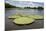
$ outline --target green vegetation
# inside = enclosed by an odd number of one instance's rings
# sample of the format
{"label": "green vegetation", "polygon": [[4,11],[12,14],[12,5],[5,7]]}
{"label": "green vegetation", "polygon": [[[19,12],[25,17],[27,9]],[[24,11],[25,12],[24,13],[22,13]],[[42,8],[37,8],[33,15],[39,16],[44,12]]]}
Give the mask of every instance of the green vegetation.
{"label": "green vegetation", "polygon": [[5,8],[16,8],[16,6],[13,6],[7,3],[5,3]]}
{"label": "green vegetation", "polygon": [[43,19],[43,16],[39,15],[29,15],[29,17],[36,19]]}
{"label": "green vegetation", "polygon": [[24,7],[24,9],[43,9],[45,8],[38,6],[40,7],[32,7],[34,8],[30,7]]}
{"label": "green vegetation", "polygon": [[42,7],[38,7],[38,9],[45,9]]}
{"label": "green vegetation", "polygon": [[13,20],[14,23],[19,24],[28,24],[33,22],[35,20],[33,18],[23,17],[18,17],[20,18],[15,18],[17,19]]}
{"label": "green vegetation", "polygon": [[24,7],[24,9],[38,9],[35,7],[31,8],[33,7]]}
{"label": "green vegetation", "polygon": [[36,20],[34,19],[44,19],[43,16],[39,15],[25,15],[21,14],[17,14],[15,15],[10,16],[7,18],[15,18],[13,21],[14,23],[19,24],[28,24],[33,22],[34,21]]}
{"label": "green vegetation", "polygon": [[33,7],[26,7],[22,8],[24,7],[19,7],[13,6],[7,3],[5,3],[5,8],[13,8],[24,9],[45,9],[42,7],[38,6],[37,8],[35,7],[31,8]]}

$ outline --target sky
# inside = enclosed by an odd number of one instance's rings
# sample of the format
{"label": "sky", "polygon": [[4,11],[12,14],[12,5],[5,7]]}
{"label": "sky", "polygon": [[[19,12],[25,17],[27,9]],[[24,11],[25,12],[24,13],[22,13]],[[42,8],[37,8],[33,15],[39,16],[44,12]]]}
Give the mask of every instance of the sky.
{"label": "sky", "polygon": [[44,2],[44,0],[8,0],[11,1],[28,1],[39,2]]}
{"label": "sky", "polygon": [[[43,0],[42,1],[40,0],[35,0],[31,1],[33,0],[29,1],[30,0],[26,1],[27,0],[24,1],[20,0],[22,1],[16,0],[5,0],[6,2],[14,6],[22,7],[29,6],[27,7],[32,7],[37,6],[35,7],[39,6],[43,6],[44,5]],[[37,3],[37,1],[38,1],[38,2]],[[40,3],[40,1],[41,1],[41,2]]]}

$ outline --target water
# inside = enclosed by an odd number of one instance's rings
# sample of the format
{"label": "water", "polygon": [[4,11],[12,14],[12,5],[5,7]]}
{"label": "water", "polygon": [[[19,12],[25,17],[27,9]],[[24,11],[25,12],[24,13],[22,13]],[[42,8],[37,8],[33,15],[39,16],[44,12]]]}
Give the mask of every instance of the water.
{"label": "water", "polygon": [[44,10],[32,9],[17,9],[13,8],[15,9],[6,9],[6,15],[8,16],[9,14],[9,16],[17,13],[24,14],[29,14],[27,15],[33,14],[40,15],[44,15]]}
{"label": "water", "polygon": [[[33,15],[31,14],[43,15],[44,15],[44,10],[32,9],[18,9],[12,8],[8,8],[6,9],[5,10],[5,26],[6,30],[14,30],[18,29],[16,30],[20,29],[32,29],[43,28],[44,26],[43,27],[44,23],[44,20],[36,20],[33,24],[26,26],[18,26],[16,25],[12,22],[10,21],[12,20],[8,19],[8,16],[10,16],[17,13],[28,14]],[[25,28],[23,28],[23,27],[24,27]]]}

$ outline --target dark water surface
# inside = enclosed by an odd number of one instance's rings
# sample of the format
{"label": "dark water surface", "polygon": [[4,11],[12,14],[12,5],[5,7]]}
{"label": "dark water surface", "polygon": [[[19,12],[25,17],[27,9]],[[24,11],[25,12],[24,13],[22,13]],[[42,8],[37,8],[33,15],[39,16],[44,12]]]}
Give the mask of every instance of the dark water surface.
{"label": "dark water surface", "polygon": [[37,20],[33,23],[30,25],[18,26],[16,25],[12,22],[10,21],[12,20],[8,19],[8,16],[10,16],[17,13],[26,14],[31,14],[29,15],[35,14],[40,15],[44,15],[44,10],[32,9],[17,9],[13,8],[12,10],[12,8],[8,9],[9,8],[5,9],[5,29],[8,30],[12,30],[25,29],[36,29],[40,28],[38,29],[43,28],[44,24],[44,20]]}

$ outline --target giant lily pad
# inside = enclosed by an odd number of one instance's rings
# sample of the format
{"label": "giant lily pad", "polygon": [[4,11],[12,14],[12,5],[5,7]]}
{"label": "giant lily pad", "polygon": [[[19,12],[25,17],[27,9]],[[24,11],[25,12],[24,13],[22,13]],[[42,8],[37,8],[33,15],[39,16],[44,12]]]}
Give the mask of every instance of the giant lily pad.
{"label": "giant lily pad", "polygon": [[44,17],[45,16],[37,15],[29,15],[29,17],[36,19],[43,19]]}
{"label": "giant lily pad", "polygon": [[35,21],[35,19],[43,19],[43,16],[37,15],[25,15],[19,14],[17,15],[9,16],[9,18],[16,18],[12,21],[15,23],[18,24],[27,24],[31,23]]}
{"label": "giant lily pad", "polygon": [[28,24],[33,22],[35,20],[33,18],[23,17],[19,17],[21,18],[16,18],[13,22],[17,24]]}

